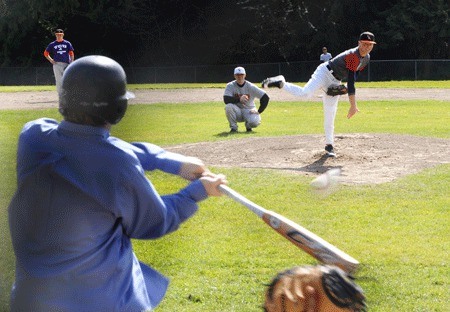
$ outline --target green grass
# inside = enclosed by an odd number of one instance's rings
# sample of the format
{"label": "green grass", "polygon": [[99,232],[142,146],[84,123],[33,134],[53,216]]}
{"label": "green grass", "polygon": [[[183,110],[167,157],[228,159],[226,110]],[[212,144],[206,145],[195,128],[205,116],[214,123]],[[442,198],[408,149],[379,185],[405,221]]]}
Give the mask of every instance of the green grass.
{"label": "green grass", "polygon": [[[370,82],[357,82],[357,87],[368,88],[450,88],[450,80],[437,80],[435,81],[392,81]],[[149,89],[171,89],[194,88],[225,88],[226,83],[177,83],[173,84],[159,83],[153,84],[131,84],[128,86],[130,90]],[[0,92],[37,91],[52,91],[56,90],[55,85],[46,85],[44,86],[0,86]],[[307,82],[297,82],[303,84]]]}
{"label": "green grass", "polygon": [[[113,133],[120,134],[126,140],[139,140],[146,139],[157,144],[169,145],[187,142],[194,142],[211,141],[235,138],[225,135],[229,128],[224,113],[224,103],[213,103],[139,105],[133,106],[119,125],[113,129]],[[336,133],[369,133],[373,132],[382,133],[406,133],[421,136],[432,136],[445,138],[450,136],[449,125],[450,121],[449,104],[441,101],[423,101],[410,102],[406,101],[374,101],[360,102],[359,107],[361,112],[350,120],[346,118],[348,103],[340,103],[336,121]],[[322,123],[323,113],[321,104],[314,102],[281,102],[271,101],[267,109],[262,115],[263,125],[255,131],[254,136],[274,136],[322,133],[323,129]]]}
{"label": "green grass", "polygon": [[[450,301],[449,287],[450,273],[449,265],[450,203],[450,164],[445,164],[386,184],[361,186],[342,186],[339,191],[324,200],[316,197],[309,192],[310,178],[267,170],[211,168],[216,172],[226,173],[232,187],[260,205],[284,215],[301,224],[359,260],[362,264],[357,281],[364,288],[371,311],[445,311]],[[220,197],[202,202],[198,213],[181,226],[180,230],[161,239],[153,241],[134,241],[133,245],[140,260],[153,266],[172,279],[166,298],[156,311],[260,311],[265,284],[279,271],[292,266],[315,263],[314,259],[283,239],[244,208],[226,197]],[[122,122],[113,128],[112,134],[128,141],[146,141],[165,146],[181,143],[239,139],[247,135],[226,136],[227,126],[222,103],[132,105]],[[450,103],[439,101],[359,101],[361,113],[349,120],[345,118],[348,104],[340,104],[336,124],[336,133],[394,133],[450,139]],[[0,273],[0,310],[7,310],[9,291],[13,278],[13,257],[8,234],[6,208],[15,189],[15,156],[18,134],[26,121],[41,117],[61,118],[56,109],[43,110],[0,111],[0,162],[1,166],[0,229],[1,240]],[[320,104],[311,102],[287,103],[272,101],[263,116],[263,124],[252,135],[260,137],[305,134],[322,134],[322,110]],[[147,174],[161,194],[173,193],[186,184],[183,180],[158,172]]]}

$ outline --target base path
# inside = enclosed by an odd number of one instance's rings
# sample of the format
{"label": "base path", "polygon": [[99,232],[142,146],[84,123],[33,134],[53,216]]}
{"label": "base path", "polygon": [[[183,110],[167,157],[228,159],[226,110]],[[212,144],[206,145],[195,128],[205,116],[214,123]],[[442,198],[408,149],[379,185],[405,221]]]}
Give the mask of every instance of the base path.
{"label": "base path", "polygon": [[[132,91],[137,95],[135,99],[130,100],[130,104],[177,103],[181,103],[223,101],[223,89],[215,88],[190,89],[152,90],[138,90]],[[450,89],[444,89],[390,88],[359,88],[357,91],[357,100],[360,102],[370,100],[414,100],[429,99],[446,101],[450,101]],[[36,109],[58,107],[58,99],[56,91],[42,91],[40,92],[0,92],[0,109]],[[296,97],[283,90],[277,89],[266,90],[272,101],[322,101],[319,94],[311,99],[307,99]],[[341,101],[347,101],[347,96],[342,96]]]}

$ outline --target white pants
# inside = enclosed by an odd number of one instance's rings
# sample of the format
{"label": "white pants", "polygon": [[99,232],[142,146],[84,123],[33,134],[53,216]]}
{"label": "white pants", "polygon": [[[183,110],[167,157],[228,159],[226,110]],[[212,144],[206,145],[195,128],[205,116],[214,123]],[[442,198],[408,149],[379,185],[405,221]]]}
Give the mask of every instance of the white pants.
{"label": "white pants", "polygon": [[246,128],[254,128],[261,124],[261,118],[260,114],[250,113],[251,109],[241,108],[234,104],[230,103],[225,105],[225,111],[227,119],[228,119],[230,128],[237,130],[238,128],[237,122],[245,122]]}
{"label": "white pants", "polygon": [[61,92],[62,78],[65,68],[70,64],[63,62],[56,62],[53,66],[53,70],[55,78],[56,86],[58,94],[62,93]]}
{"label": "white pants", "polygon": [[339,85],[340,81],[333,76],[326,66],[327,62],[319,65],[309,80],[304,87],[300,87],[291,83],[286,82],[283,89],[296,96],[307,97],[311,97],[320,89],[324,91],[323,100],[324,124],[325,138],[326,144],[334,144],[334,121],[336,116],[338,103],[340,96],[329,96],[325,93],[330,86]]}

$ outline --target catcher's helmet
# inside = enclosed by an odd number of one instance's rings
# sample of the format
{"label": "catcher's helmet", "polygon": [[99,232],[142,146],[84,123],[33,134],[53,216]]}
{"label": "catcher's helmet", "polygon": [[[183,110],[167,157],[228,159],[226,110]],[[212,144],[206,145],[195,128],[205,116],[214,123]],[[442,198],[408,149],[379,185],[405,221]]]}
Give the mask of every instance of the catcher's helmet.
{"label": "catcher's helmet", "polygon": [[59,110],[66,120],[82,124],[104,125],[105,123],[116,124],[121,120],[127,110],[128,99],[135,97],[131,93],[126,91],[126,75],[121,65],[112,59],[104,56],[96,55],[92,55],[80,58],[69,65],[63,74],[62,85],[62,91],[59,97]]}

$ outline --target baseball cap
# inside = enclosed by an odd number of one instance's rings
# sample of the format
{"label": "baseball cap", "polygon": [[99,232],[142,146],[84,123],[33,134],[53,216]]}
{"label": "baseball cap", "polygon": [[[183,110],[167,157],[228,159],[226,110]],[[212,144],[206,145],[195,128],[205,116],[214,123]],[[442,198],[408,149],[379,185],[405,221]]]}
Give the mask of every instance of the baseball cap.
{"label": "baseball cap", "polygon": [[246,74],[245,69],[242,67],[236,67],[234,70],[234,75],[239,74]]}
{"label": "baseball cap", "polygon": [[61,29],[56,29],[55,31],[55,35],[57,33],[63,33],[65,32]]}
{"label": "baseball cap", "polygon": [[375,44],[376,44],[374,37],[374,34],[370,32],[364,32],[360,34],[359,40],[362,41],[369,42]]}

